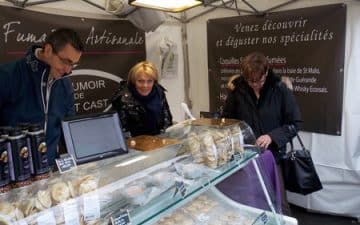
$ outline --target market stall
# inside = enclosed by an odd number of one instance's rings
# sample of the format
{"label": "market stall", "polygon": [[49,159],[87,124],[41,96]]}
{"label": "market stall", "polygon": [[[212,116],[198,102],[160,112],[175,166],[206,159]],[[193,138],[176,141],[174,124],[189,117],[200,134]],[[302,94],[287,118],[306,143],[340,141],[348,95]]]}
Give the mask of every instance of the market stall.
{"label": "market stall", "polygon": [[[168,95],[170,105],[175,121],[183,121],[185,117],[179,105],[184,101],[188,103],[194,115],[199,115],[201,111],[210,111],[210,100],[208,80],[209,68],[208,63],[207,36],[206,28],[208,20],[232,16],[256,14],[255,10],[276,12],[301,8],[341,3],[346,5],[345,54],[344,67],[339,69],[340,77],[343,77],[343,94],[336,97],[343,100],[342,112],[341,116],[342,124],[338,129],[342,134],[335,135],[307,132],[300,133],[304,140],[306,147],[310,149],[318,172],[324,187],[322,191],[306,196],[289,193],[289,200],[293,203],[309,209],[326,213],[339,214],[359,218],[359,199],[356,198],[359,184],[359,157],[358,150],[359,128],[357,94],[359,63],[359,43],[357,42],[359,31],[359,1],[353,0],[330,0],[315,1],[305,0],[288,2],[280,0],[272,1],[257,1],[251,2],[252,8],[243,1],[238,5],[241,10],[235,10],[232,1],[218,7],[201,7],[192,9],[183,14],[172,14],[166,18],[165,22],[152,32],[144,34],[146,41],[146,58],[161,66],[160,47],[169,44],[176,50],[177,56],[176,73],[166,73],[161,82],[169,90]],[[73,17],[80,17],[82,22],[89,18],[108,19],[118,19],[118,17],[83,1],[71,0],[64,1],[46,2],[36,5],[28,4],[24,11],[43,13]],[[79,69],[74,71],[75,76],[93,75],[114,81],[110,85],[114,88],[120,80],[120,77],[102,69],[86,70]],[[80,99],[84,94],[80,87],[97,90],[103,87],[105,83],[101,80],[85,83],[81,81],[76,82],[79,91],[77,95]],[[95,108],[100,110],[107,102],[104,93],[96,95],[101,101],[92,105],[87,103],[82,105],[86,109]],[[4,45],[16,39],[17,35],[27,34],[27,32],[3,32],[9,36],[4,35],[2,41]],[[14,6],[13,2],[33,2],[31,1],[10,1],[0,0],[2,6]],[[11,51],[11,57],[18,56],[20,50],[15,48]],[[9,22],[7,16],[2,22],[3,30]],[[27,45],[32,42],[22,41],[16,41],[20,45]],[[56,19],[57,23],[67,21],[64,19]],[[308,54],[298,56],[306,59]],[[97,1],[101,6],[106,1]],[[127,58],[120,55],[112,58]],[[20,16],[22,11],[18,10],[16,14]],[[22,46],[20,53],[26,51]],[[326,58],[331,56],[321,56],[317,58]],[[25,25],[27,29],[33,25]],[[113,66],[118,62],[114,60]],[[107,63],[99,63],[103,66]],[[329,112],[332,108],[326,108]],[[120,71],[115,73],[124,73]]]}
{"label": "market stall", "polygon": [[[111,221],[115,225],[114,220],[124,220],[123,224],[166,224],[170,223],[187,224],[211,224],[215,221],[228,224],[252,224],[262,221],[266,224],[282,224],[297,225],[296,219],[281,215],[281,210],[276,205],[280,204],[275,196],[268,178],[264,178],[267,173],[258,166],[256,158],[262,154],[260,149],[253,145],[254,138],[249,127],[238,121],[212,120],[195,120],[172,127],[162,136],[140,136],[127,140],[130,150],[128,154],[80,165],[62,173],[57,172],[51,173],[49,177],[38,181],[30,180],[28,184],[20,188],[15,187],[1,195],[0,209],[2,222],[9,225],[14,223],[27,224],[99,224],[107,224]],[[258,189],[262,191],[263,201],[267,204],[259,208],[242,204],[231,200],[215,188],[216,185],[235,172],[242,169],[250,163],[260,170],[255,175],[258,179]],[[253,189],[255,183],[244,183],[243,185]],[[243,195],[254,195],[244,190]],[[261,198],[258,194],[254,194],[257,198]]]}

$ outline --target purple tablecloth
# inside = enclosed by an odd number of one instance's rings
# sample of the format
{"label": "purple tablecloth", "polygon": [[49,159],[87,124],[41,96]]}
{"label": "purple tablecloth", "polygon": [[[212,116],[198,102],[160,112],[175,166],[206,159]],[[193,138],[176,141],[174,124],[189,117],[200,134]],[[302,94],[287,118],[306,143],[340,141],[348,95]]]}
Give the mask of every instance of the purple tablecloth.
{"label": "purple tablecloth", "polygon": [[[220,183],[216,186],[220,191],[233,200],[246,205],[266,210],[270,210],[263,191],[261,187],[260,181],[257,176],[254,166],[251,161],[249,164],[232,175]],[[281,198],[280,183],[275,161],[271,151],[267,150],[256,159],[258,165],[269,194],[275,208],[277,212],[281,212]]]}

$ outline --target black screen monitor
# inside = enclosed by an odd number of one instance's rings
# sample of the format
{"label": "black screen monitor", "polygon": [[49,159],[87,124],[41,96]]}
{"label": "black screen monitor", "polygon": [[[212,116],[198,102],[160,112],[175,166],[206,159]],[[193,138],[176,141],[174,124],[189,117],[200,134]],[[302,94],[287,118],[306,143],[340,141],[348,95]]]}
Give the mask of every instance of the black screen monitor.
{"label": "black screen monitor", "polygon": [[67,152],[72,155],[78,164],[97,160],[121,154],[129,153],[122,131],[118,114],[115,112],[108,112],[106,113],[94,114],[67,118],[62,121],[62,128],[66,146]]}

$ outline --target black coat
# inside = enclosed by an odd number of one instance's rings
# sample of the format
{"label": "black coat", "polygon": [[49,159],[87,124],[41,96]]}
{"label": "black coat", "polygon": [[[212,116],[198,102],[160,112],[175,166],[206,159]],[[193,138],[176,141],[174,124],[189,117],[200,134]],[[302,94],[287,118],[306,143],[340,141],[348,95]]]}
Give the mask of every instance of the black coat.
{"label": "black coat", "polygon": [[228,96],[224,108],[222,116],[226,118],[232,118],[244,121],[252,128],[257,139],[261,135],[267,134],[271,137],[272,142],[269,148],[273,153],[277,161],[283,156],[286,151],[286,143],[292,140],[296,133],[289,128],[289,125],[294,125],[298,131],[299,130],[302,122],[300,112],[294,96],[292,92],[281,80],[278,76],[274,75],[270,69],[263,87],[260,92],[260,96],[258,100],[255,94],[251,87],[247,83],[242,75],[233,81],[235,88]]}
{"label": "black coat", "polygon": [[158,84],[154,84],[155,91],[159,94],[160,100],[160,113],[158,121],[156,121],[156,128],[150,129],[146,126],[147,120],[151,117],[142,103],[136,99],[131,92],[126,81],[122,81],[119,88],[116,92],[112,98],[112,105],[113,109],[117,111],[119,115],[124,134],[127,136],[126,132],[130,132],[131,136],[146,135],[156,135],[164,132],[166,128],[172,125],[172,115],[166,98],[165,91],[166,91],[162,86]]}

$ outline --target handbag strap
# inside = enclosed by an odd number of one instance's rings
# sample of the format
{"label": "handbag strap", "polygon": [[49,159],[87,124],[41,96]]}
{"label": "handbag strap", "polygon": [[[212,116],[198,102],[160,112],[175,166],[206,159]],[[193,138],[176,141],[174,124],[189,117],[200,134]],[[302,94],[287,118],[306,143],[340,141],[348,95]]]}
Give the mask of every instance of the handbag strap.
{"label": "handbag strap", "polygon": [[[292,131],[296,133],[296,136],[298,140],[303,151],[306,151],[306,149],[304,145],[302,140],[298,134],[298,133],[294,125],[289,125],[290,132],[291,131]],[[290,142],[292,152],[294,149],[292,140]]]}

